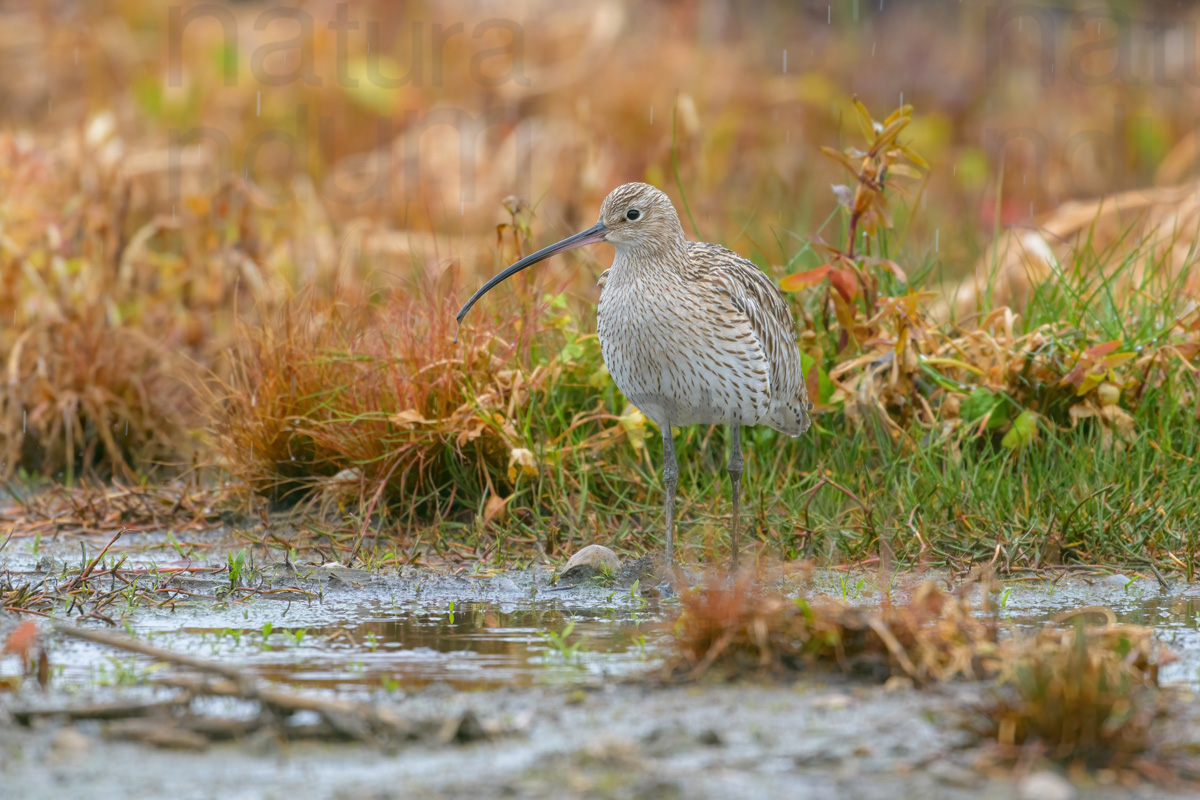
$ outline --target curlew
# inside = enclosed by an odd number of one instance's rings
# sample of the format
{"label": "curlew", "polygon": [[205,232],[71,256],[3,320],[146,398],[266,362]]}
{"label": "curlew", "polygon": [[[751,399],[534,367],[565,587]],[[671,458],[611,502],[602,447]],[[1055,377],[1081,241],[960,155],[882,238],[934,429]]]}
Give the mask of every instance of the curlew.
{"label": "curlew", "polygon": [[620,391],[663,432],[666,554],[668,566],[673,563],[674,504],[678,473],[671,428],[706,423],[732,426],[732,447],[727,469],[732,485],[731,566],[737,568],[741,483],[744,462],[740,442],[741,426],[763,424],[795,438],[810,427],[808,399],[792,315],[776,285],[752,263],[722,246],[687,240],[675,209],[665,192],[644,183],[628,183],[613,190],[602,203],[598,224],[524,258],[494,276],[467,301],[457,316],[459,324],[473,305],[489,290],[516,273],[554,255],[583,245],[605,242],[615,247],[613,266],[601,275],[597,326],[603,358]]}

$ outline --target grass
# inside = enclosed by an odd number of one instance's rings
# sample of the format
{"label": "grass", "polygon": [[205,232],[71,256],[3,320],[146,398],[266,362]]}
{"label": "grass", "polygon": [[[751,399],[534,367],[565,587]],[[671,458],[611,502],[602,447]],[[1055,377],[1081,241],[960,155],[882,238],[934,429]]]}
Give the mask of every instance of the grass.
{"label": "grass", "polygon": [[987,722],[982,732],[996,741],[1001,756],[1019,758],[1023,750],[1037,750],[1053,760],[1090,769],[1135,770],[1152,750],[1154,723],[1168,712],[1168,699],[1157,691],[1157,663],[1150,662],[1144,649],[1114,626],[1106,642],[1098,642],[1080,625],[1073,630],[1045,637],[1008,665],[1009,678],[983,709]]}
{"label": "grass", "polygon": [[[1194,201],[1160,192],[1109,194],[1081,206],[1041,176],[1066,174],[1057,147],[1097,128],[1096,108],[1150,109],[1113,134],[1113,161],[1130,166],[1143,186],[1173,138],[1194,149],[1193,121],[1169,79],[1040,85],[1016,55],[1043,40],[1042,25],[1007,24],[996,40],[1005,68],[978,70],[984,13],[969,3],[934,20],[944,46],[928,49],[929,10],[899,3],[804,12],[771,3],[721,20],[721,6],[554,9],[521,26],[523,51],[506,56],[488,36],[460,34],[444,49],[415,50],[407,36],[454,22],[474,31],[480,12],[454,0],[426,8],[357,4],[351,17],[398,33],[374,52],[432,53],[447,63],[383,63],[383,72],[446,70],[396,93],[335,79],[370,62],[366,36],[352,35],[349,54],[323,34],[294,49],[254,25],[261,8],[230,6],[242,34],[228,41],[213,20],[191,23],[176,47],[161,6],[144,0],[107,0],[67,16],[15,9],[5,15],[6,48],[0,134],[0,486],[20,500],[0,510],[0,544],[70,533],[175,527],[180,558],[207,546],[182,532],[224,523],[242,529],[248,545],[219,568],[163,568],[226,571],[232,593],[257,593],[252,542],[383,568],[436,557],[502,564],[559,559],[592,542],[633,554],[661,549],[661,437],[612,385],[594,331],[596,262],[564,257],[492,294],[461,333],[451,322],[464,293],[518,255],[589,222],[611,185],[638,178],[667,188],[694,230],[750,256],[790,293],[816,418],[809,435],[794,441],[765,428],[744,429],[744,535],[760,561],[975,565],[1005,572],[1103,563],[1196,576],[1200,547],[1200,346]],[[982,729],[1006,760],[1037,751],[1064,763],[1144,770],[1160,703],[1149,639],[1129,630],[1056,629],[1008,643],[960,597],[928,587],[876,610],[851,605],[863,588],[846,576],[840,601],[795,601],[744,581],[688,593],[677,629],[676,677],[823,668],[923,684],[958,676],[993,678],[1003,687],[981,711]],[[678,548],[686,561],[724,563],[730,503],[724,475],[727,429],[679,430]],[[0,605],[45,614],[63,607],[103,621],[122,609],[177,602],[152,574],[97,557],[48,585],[0,585]],[[475,163],[463,161],[459,136],[424,135],[425,110],[509,111],[475,141]],[[319,80],[261,81],[250,49],[270,42],[302,52]],[[1116,19],[1053,27],[1053,54],[1107,41]],[[1029,120],[1047,120],[1048,162],[1002,140]],[[528,82],[473,77],[478,62],[528,73]],[[545,640],[564,659],[579,658],[570,624]],[[221,141],[172,151],[178,132],[204,128]],[[380,190],[355,203],[334,189],[377,178]],[[1196,12],[1181,8],[1160,21],[1190,30]],[[1019,251],[1027,236],[1051,257]],[[325,10],[301,2],[323,31]]]}
{"label": "grass", "polygon": [[[997,307],[969,326],[934,322],[924,311],[925,296],[885,262],[895,235],[865,189],[864,247],[832,251],[840,274],[814,270],[782,280],[794,293],[817,422],[807,436],[793,442],[764,427],[744,431],[751,540],[778,556],[865,560],[885,552],[903,561],[992,562],[1007,570],[1075,562],[1154,564],[1195,572],[1199,513],[1182,489],[1200,480],[1196,362],[1200,349],[1200,315],[1184,296],[1153,292],[1157,273],[1136,248],[1102,273],[1090,267],[1100,255],[1085,248],[1033,292],[1022,315]],[[136,357],[111,344],[69,357],[89,367],[76,388],[60,378],[43,406],[10,400],[5,441],[11,453],[31,441],[61,441],[58,451],[41,447],[43,462],[9,456],[23,467],[109,463],[113,474],[133,476],[132,466],[181,457],[181,442],[201,441],[234,484],[267,498],[276,508],[305,507],[352,531],[355,553],[367,534],[423,540],[497,558],[539,547],[551,555],[595,540],[633,551],[658,548],[661,445],[650,424],[619,395],[606,373],[590,323],[560,294],[527,295],[476,318],[455,343],[456,281],[412,280],[406,292],[365,297],[357,291],[266,300],[231,333],[231,345],[210,371],[186,384],[165,374],[171,362],[146,343]],[[693,427],[679,432],[682,547],[690,558],[721,558],[727,505],[722,472],[727,431]],[[13,408],[32,408],[37,439],[15,433]],[[132,417],[140,455],[108,431]],[[207,436],[181,416],[187,401],[207,411]],[[1137,270],[1141,283],[1114,294],[1114,278]],[[529,247],[514,217],[513,248]],[[38,347],[12,355],[35,366]],[[148,389],[167,380],[172,391]]]}
{"label": "grass", "polygon": [[[660,548],[661,445],[656,431],[613,387],[594,336],[595,264],[565,258],[510,283],[454,342],[453,310],[477,278],[592,215],[611,183],[638,177],[668,187],[694,228],[753,257],[789,290],[817,416],[809,435],[792,442],[765,428],[744,429],[749,539],[771,557],[992,563],[1003,570],[1095,561],[1195,573],[1199,514],[1185,492],[1200,476],[1200,312],[1196,311],[1190,230],[1181,222],[1168,248],[1159,234],[1184,217],[1184,201],[1147,194],[1146,223],[1104,207],[1061,206],[1044,225],[1057,261],[1011,297],[1002,235],[991,253],[978,245],[986,203],[1002,223],[1031,200],[1011,171],[988,167],[1021,154],[983,152],[962,133],[991,119],[978,109],[960,126],[934,96],[920,116],[905,105],[875,122],[865,108],[895,109],[888,69],[910,62],[921,14],[893,9],[868,69],[857,33],[834,27],[786,72],[737,54],[767,51],[745,31],[720,44],[728,80],[689,84],[651,126],[634,75],[682,75],[694,42],[656,10],[625,33],[662,37],[634,61],[578,51],[606,88],[586,109],[558,88],[516,111],[554,175],[532,171],[534,197],[513,199],[506,152],[487,135],[477,172],[479,201],[446,204],[463,164],[422,142],[420,180],[394,202],[342,203],[323,190],[340,165],[362,171],[382,99],[333,82],[339,55],[324,42],[313,54],[325,88],[301,81],[266,88],[243,69],[229,87],[223,71],[232,56],[219,25],[194,24],[183,43],[186,92],[99,66],[115,63],[112,41],[72,35],[103,16],[148,71],[168,69],[165,22],[142,0],[122,0],[93,8],[36,54],[54,68],[52,98],[80,96],[78,104],[40,102],[6,112],[0,128],[1,249],[0,268],[0,477],[151,486],[185,472],[168,519],[194,508],[205,525],[217,520],[194,495],[197,480],[258,520],[266,510],[291,510],[304,537],[372,563],[408,561],[430,547],[442,557],[497,561],[559,556],[593,541],[633,553]],[[722,474],[728,431],[695,427],[678,432],[680,549],[692,560],[723,559],[729,504]],[[264,158],[227,177],[219,167],[262,133],[294,125],[296,108],[312,106],[346,124],[309,159]],[[530,70],[604,20],[562,15],[529,28]],[[429,102],[479,108],[511,104],[510,85],[430,84]],[[975,259],[983,280],[965,314],[944,322],[930,289],[961,277]],[[173,175],[167,133],[202,125],[223,132],[230,154],[199,147]],[[1075,117],[1057,84],[1038,96],[1039,108]],[[46,35],[47,20],[17,13],[9,29]],[[95,515],[87,498],[66,494],[78,516]],[[596,141],[594,119],[611,120],[612,141]],[[23,515],[33,518],[48,504],[27,498]],[[830,165],[807,157],[833,142]],[[564,188],[555,174],[593,176]],[[866,104],[841,91],[853,81]]]}
{"label": "grass", "polygon": [[886,602],[877,610],[839,600],[791,598],[757,583],[750,575],[742,575],[734,585],[715,579],[682,595],[683,611],[674,624],[674,652],[666,667],[668,674],[694,680],[712,672],[726,679],[752,673],[778,676],[815,668],[827,668],[882,681],[891,677],[903,677],[921,684],[958,677],[977,678],[994,671],[997,649],[996,624],[973,617],[969,603],[928,583],[921,586],[905,602]]}
{"label": "grass", "polygon": [[9,379],[0,395],[0,476],[11,475],[18,467],[30,473],[46,473],[69,485],[83,475],[135,479],[135,466],[148,473],[158,466],[186,463],[199,417],[185,382],[187,373],[178,354],[135,326],[113,324],[93,307],[29,325],[16,337],[5,364]]}
{"label": "grass", "polygon": [[[748,498],[755,540],[782,557],[870,558],[884,546],[904,560],[976,561],[989,558],[1006,568],[1107,561],[1135,565],[1153,562],[1194,570],[1199,512],[1180,489],[1200,480],[1193,380],[1178,357],[1190,337],[1159,322],[1119,342],[1119,353],[1141,353],[1121,364],[1079,372],[1088,350],[1113,332],[1066,303],[1064,290],[1055,298],[1062,321],[942,338],[958,362],[988,373],[986,382],[966,368],[917,361],[904,399],[879,382],[869,387],[891,405],[885,416],[830,397],[809,436],[793,442],[764,428],[746,432]],[[407,526],[479,545],[541,541],[550,552],[596,540],[635,550],[657,547],[660,444],[646,421],[628,407],[605,379],[595,339],[547,313],[530,323],[518,316],[497,324],[531,331],[525,353],[489,349],[497,328],[475,329],[458,349],[436,337],[405,339],[394,332],[432,329],[440,320],[416,307],[406,328],[393,321],[403,310],[370,311],[378,318],[357,330],[333,311],[332,325],[246,338],[256,350],[239,373],[255,379],[232,385],[215,424],[227,465],[247,484],[283,500],[313,488],[391,515]],[[727,503],[722,471],[727,432],[696,427],[679,432],[684,543],[694,557],[719,557]],[[861,376],[836,376],[840,391],[860,397]],[[1046,299],[1032,313],[1054,317]],[[1114,405],[1104,393],[1124,385]],[[419,386],[410,375],[436,376]]]}
{"label": "grass", "polygon": [[[872,178],[855,225],[870,233],[859,250],[826,248],[841,267],[794,274],[782,281],[796,296],[817,423],[807,437],[792,442],[763,427],[744,432],[754,540],[784,558],[868,559],[884,551],[899,559],[970,563],[985,559],[1006,569],[1098,562],[1176,566],[1194,575],[1199,511],[1181,489],[1200,479],[1195,360],[1200,351],[1200,315],[1184,297],[1151,293],[1157,274],[1136,249],[1104,273],[1089,268],[1097,254],[1085,249],[1030,296],[1023,316],[998,307],[969,327],[933,322],[922,309],[926,298],[885,258],[894,232],[878,208],[881,186]],[[455,344],[449,325],[457,294],[419,285],[405,298],[361,308],[305,296],[245,339],[214,411],[213,426],[225,466],[243,483],[283,504],[331,498],[362,521],[375,514],[485,552],[540,543],[550,554],[596,540],[635,550],[657,548],[660,443],[643,417],[619,397],[605,371],[596,338],[558,295],[522,301],[466,329]],[[724,533],[723,430],[695,427],[680,432],[683,545],[694,558],[718,558]],[[1116,296],[1112,281],[1137,267],[1142,283]],[[883,173],[891,137],[870,150],[882,164],[863,173]],[[902,131],[908,110],[892,117]]]}
{"label": "grass", "polygon": [[1158,688],[1158,668],[1174,658],[1158,644],[1151,628],[1117,624],[1111,610],[1099,608],[1109,619],[1101,626],[1084,626],[1081,611],[1072,626],[1049,624],[1032,637],[1014,631],[1004,637],[998,617],[974,612],[967,598],[977,584],[988,598],[996,590],[987,574],[979,585],[969,579],[953,594],[926,583],[895,598],[889,588],[879,606],[859,605],[836,599],[787,595],[745,573],[734,583],[715,578],[682,594],[683,611],[675,622],[663,672],[669,681],[729,680],[753,677],[780,680],[815,671],[834,672],[878,682],[897,679],[919,686],[959,679],[987,681],[986,697],[970,714],[968,726],[992,745],[994,757],[1027,765],[1031,758],[1045,758],[1065,765],[1166,782],[1177,781],[1178,771],[1156,747],[1156,722],[1167,713],[1173,696]]}
{"label": "grass", "polygon": [[[485,520],[504,515],[512,488],[576,453],[629,439],[619,417],[601,410],[577,413],[573,407],[599,404],[604,389],[586,376],[600,363],[594,339],[561,329],[564,321],[525,307],[463,332],[459,342],[453,341],[452,295],[436,301],[418,296],[417,300],[399,298],[379,307],[355,308],[311,298],[300,299],[259,330],[246,332],[245,345],[235,351],[232,377],[215,388],[210,429],[225,466],[242,484],[270,497],[278,506],[291,507],[301,500],[364,501],[355,506],[405,519],[440,519],[477,511]],[[549,442],[533,451],[535,436]]]}
{"label": "grass", "polygon": [[544,642],[548,645],[548,649],[561,661],[569,663],[575,663],[579,662],[585,642],[580,640],[568,645],[568,640],[574,630],[574,622],[569,622],[561,632],[553,631],[540,632],[539,634]]}

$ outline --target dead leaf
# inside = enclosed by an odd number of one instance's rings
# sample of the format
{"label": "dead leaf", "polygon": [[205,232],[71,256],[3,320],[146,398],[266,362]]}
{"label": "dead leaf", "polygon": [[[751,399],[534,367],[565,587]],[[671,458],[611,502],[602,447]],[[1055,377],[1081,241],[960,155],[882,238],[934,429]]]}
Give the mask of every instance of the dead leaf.
{"label": "dead leaf", "polygon": [[24,664],[28,662],[30,652],[37,644],[39,633],[38,625],[33,620],[27,620],[20,623],[9,635],[4,648],[0,654],[13,654],[18,656]]}
{"label": "dead leaf", "polygon": [[1106,381],[1097,387],[1097,393],[1102,407],[1107,407],[1116,405],[1119,401],[1121,393],[1120,387],[1110,382]]}
{"label": "dead leaf", "polygon": [[1112,340],[1098,344],[1085,350],[1083,355],[1093,358],[1100,358],[1109,354],[1116,350],[1120,345],[1120,340]]}
{"label": "dead leaf", "polygon": [[508,468],[508,479],[515,481],[519,472],[523,472],[526,476],[533,477],[539,473],[534,452],[524,448],[513,448],[510,453]]}
{"label": "dead leaf", "polygon": [[811,270],[792,274],[785,277],[779,282],[780,289],[785,292],[796,292],[818,284],[830,273],[831,266],[827,264]]}
{"label": "dead leaf", "polygon": [[415,427],[420,424],[427,424],[431,422],[418,411],[414,409],[410,409],[391,415],[388,420],[401,429],[406,429]]}
{"label": "dead leaf", "polygon": [[1113,434],[1127,442],[1131,442],[1136,436],[1136,421],[1130,414],[1116,405],[1103,406],[1098,409],[1090,400],[1077,404],[1069,409],[1069,415],[1074,428],[1082,419],[1095,418],[1102,422],[1101,435],[1102,444],[1107,447],[1113,444]]}
{"label": "dead leaf", "polygon": [[854,272],[848,269],[832,269],[829,273],[830,282],[834,289],[845,299],[847,303],[851,302],[860,294],[860,288],[858,279]]}
{"label": "dead leaf", "polygon": [[503,522],[507,516],[507,505],[511,497],[507,498],[503,498],[496,495],[491,495],[485,504],[484,515],[485,520],[489,522]]}

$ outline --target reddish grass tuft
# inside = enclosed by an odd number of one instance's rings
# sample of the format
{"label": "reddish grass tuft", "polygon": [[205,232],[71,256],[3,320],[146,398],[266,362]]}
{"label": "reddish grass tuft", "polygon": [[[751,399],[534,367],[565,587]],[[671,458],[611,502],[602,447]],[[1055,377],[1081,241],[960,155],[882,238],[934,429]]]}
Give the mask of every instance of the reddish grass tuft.
{"label": "reddish grass tuft", "polygon": [[8,477],[20,466],[30,471],[61,475],[68,480],[83,475],[133,477],[134,470],[180,460],[190,443],[189,429],[198,423],[190,390],[184,380],[186,361],[138,328],[112,323],[95,307],[60,318],[37,321],[16,336],[5,366],[5,380],[0,381],[0,476]]}
{"label": "reddish grass tuft", "polygon": [[21,659],[23,664],[27,663],[31,652],[37,645],[39,634],[39,629],[37,623],[31,620],[26,620],[17,625],[10,633],[0,654],[12,654]]}
{"label": "reddish grass tuft", "polygon": [[444,513],[459,504],[474,504],[505,472],[511,452],[522,439],[514,424],[530,394],[544,384],[548,369],[520,370],[515,352],[537,332],[537,309],[515,310],[492,322],[480,314],[455,342],[457,305],[451,293],[432,295],[396,294],[383,306],[352,304],[304,296],[287,305],[274,320],[244,331],[241,345],[234,350],[230,378],[217,386],[211,428],[225,468],[240,480],[284,506],[315,496],[357,496],[372,507],[379,503],[406,513]]}
{"label": "reddish grass tuft", "polygon": [[742,576],[732,586],[715,580],[683,597],[684,611],[675,624],[676,658],[670,669],[677,676],[699,677],[713,668],[730,677],[746,672],[781,673],[808,668],[828,667],[850,674],[881,679],[900,674],[920,683],[960,676],[976,677],[986,669],[981,659],[995,649],[995,628],[991,623],[972,616],[967,602],[928,583],[917,588],[906,603],[887,603],[875,610],[828,599],[808,601],[757,588],[750,578]]}
{"label": "reddish grass tuft", "polygon": [[1173,770],[1154,759],[1154,724],[1167,710],[1168,696],[1158,691],[1158,668],[1173,659],[1155,640],[1153,629],[1116,623],[1111,610],[1085,608],[1074,614],[1103,613],[1108,623],[1097,627],[1048,625],[1035,636],[997,639],[995,621],[974,616],[964,596],[942,591],[929,582],[917,588],[908,600],[870,609],[833,600],[791,600],[742,576],[732,585],[718,579],[682,596],[684,610],[674,625],[674,653],[668,658],[667,673],[675,679],[696,679],[709,672],[729,679],[749,675],[783,675],[803,669],[828,669],[878,680],[900,675],[920,684],[957,678],[995,680],[996,686],[979,710],[976,732],[996,742],[1001,759],[1020,759],[1032,754],[1083,767],[1134,771],[1155,780],[1172,780]]}
{"label": "reddish grass tuft", "polygon": [[1001,756],[1016,759],[1030,749],[1054,760],[1093,768],[1138,769],[1140,761],[1151,749],[1154,722],[1167,711],[1167,696],[1158,691],[1158,667],[1172,658],[1154,642],[1151,629],[1110,624],[1100,628],[1086,628],[1081,624],[1074,629],[1048,628],[1032,639],[1004,665],[1003,684],[984,709],[983,734],[996,740]]}

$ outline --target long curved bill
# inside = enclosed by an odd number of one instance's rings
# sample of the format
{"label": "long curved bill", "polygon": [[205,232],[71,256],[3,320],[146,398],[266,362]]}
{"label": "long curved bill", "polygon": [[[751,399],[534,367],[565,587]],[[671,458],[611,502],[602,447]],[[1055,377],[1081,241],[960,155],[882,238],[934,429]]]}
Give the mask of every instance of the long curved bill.
{"label": "long curved bill", "polygon": [[559,253],[586,245],[603,241],[608,230],[602,222],[592,227],[536,252],[524,258],[497,274],[486,283],[471,297],[457,314],[457,322],[461,325],[462,320],[474,304],[491,289],[511,276],[524,269]]}

